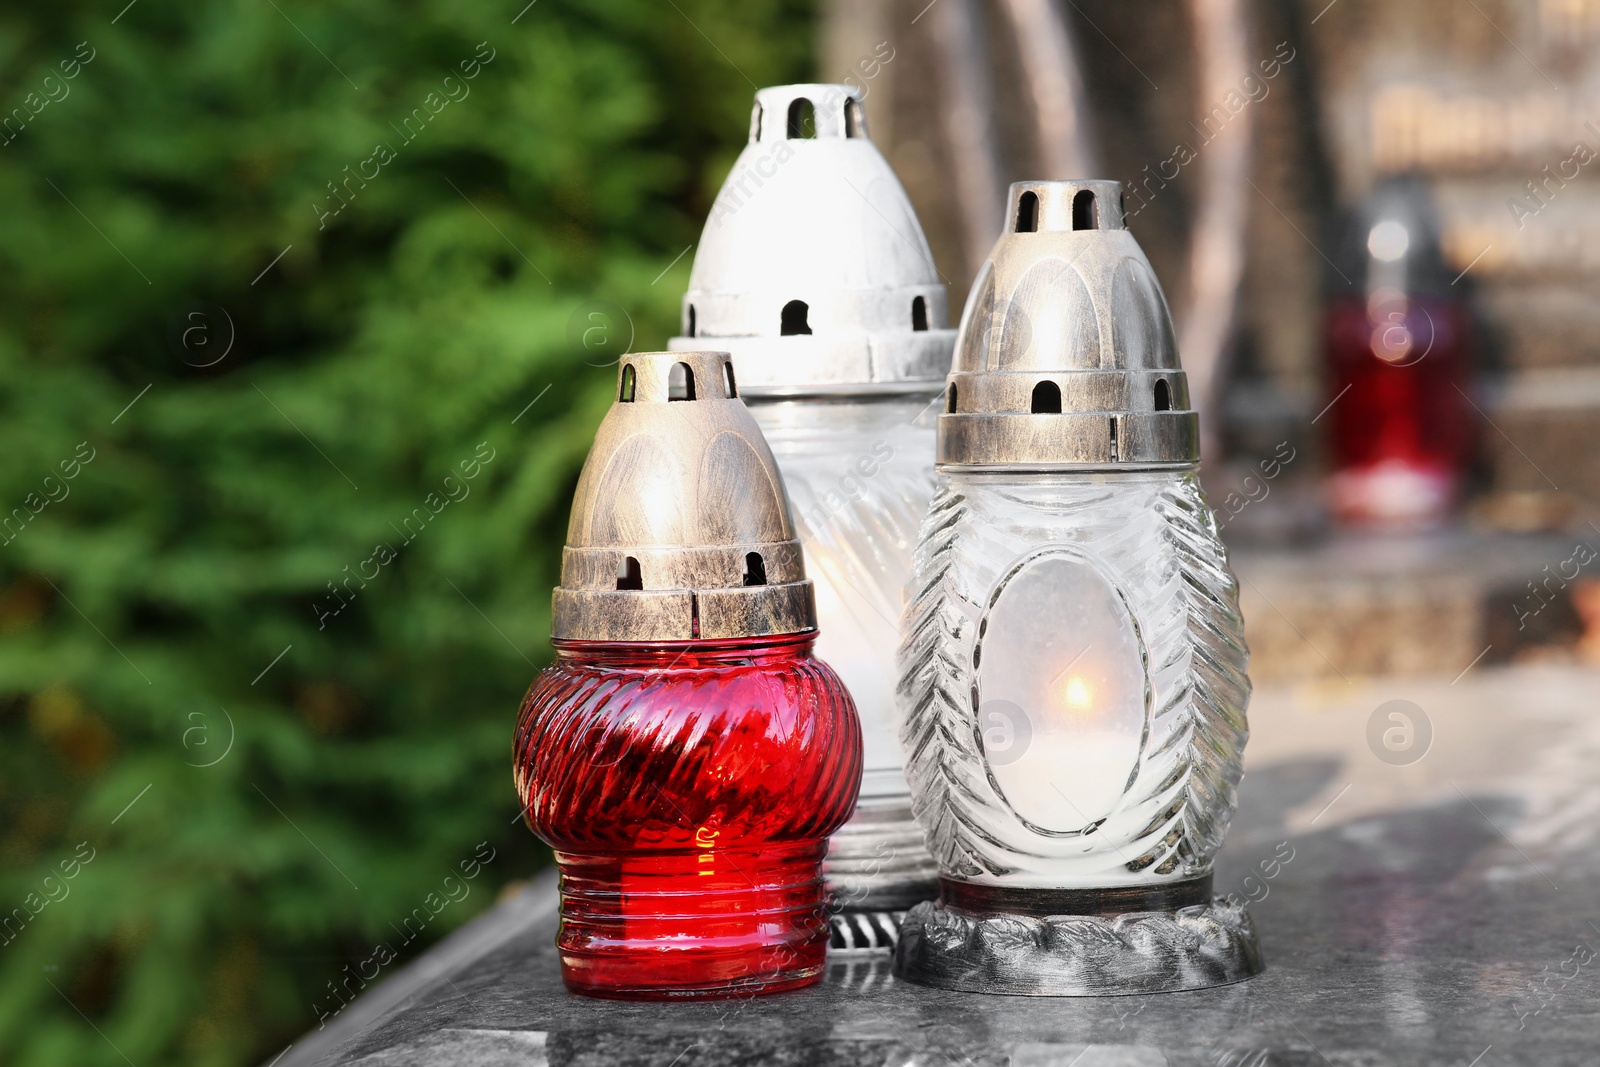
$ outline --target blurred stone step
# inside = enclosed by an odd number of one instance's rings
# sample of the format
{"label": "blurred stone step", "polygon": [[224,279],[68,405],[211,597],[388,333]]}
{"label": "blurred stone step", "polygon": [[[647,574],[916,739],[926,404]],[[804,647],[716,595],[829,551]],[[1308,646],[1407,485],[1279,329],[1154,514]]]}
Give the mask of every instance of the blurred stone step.
{"label": "blurred stone step", "polygon": [[1508,534],[1451,529],[1413,534],[1339,533],[1300,547],[1264,547],[1247,543],[1233,548],[1230,556],[1241,583],[1241,602],[1251,654],[1251,675],[1258,681],[1399,674],[1456,674],[1475,664],[1499,663],[1574,646],[1582,628],[1570,598],[1577,583],[1600,576],[1600,531],[1586,529],[1585,534]]}
{"label": "blurred stone step", "polygon": [[[1591,377],[1574,374],[1564,380],[1547,380],[1543,374],[1518,376],[1500,396],[1490,391],[1486,413],[1492,424],[1481,428],[1482,449],[1492,471],[1492,482],[1496,489],[1559,492],[1590,502],[1600,501],[1600,465],[1594,462],[1595,443],[1600,434],[1600,384]],[[1554,402],[1564,394],[1566,403]]]}
{"label": "blurred stone step", "polygon": [[1478,309],[1491,336],[1479,340],[1490,342],[1509,370],[1526,371],[1558,368],[1593,368],[1600,364],[1600,302],[1595,301],[1593,285],[1544,280],[1536,284],[1504,282],[1482,286],[1477,296]]}

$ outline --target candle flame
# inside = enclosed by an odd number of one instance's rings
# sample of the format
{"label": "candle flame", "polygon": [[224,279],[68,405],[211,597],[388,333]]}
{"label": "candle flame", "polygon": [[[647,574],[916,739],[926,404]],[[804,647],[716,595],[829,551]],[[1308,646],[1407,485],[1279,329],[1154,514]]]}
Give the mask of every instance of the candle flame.
{"label": "candle flame", "polygon": [[697,847],[704,850],[698,857],[698,863],[702,865],[697,873],[701,876],[715,876],[715,855],[716,841],[721,831],[708,825],[702,825],[697,828],[694,841]]}
{"label": "candle flame", "polygon": [[1081,677],[1074,675],[1069,677],[1065,687],[1065,696],[1068,706],[1077,709],[1086,709],[1092,705],[1092,694],[1088,685]]}

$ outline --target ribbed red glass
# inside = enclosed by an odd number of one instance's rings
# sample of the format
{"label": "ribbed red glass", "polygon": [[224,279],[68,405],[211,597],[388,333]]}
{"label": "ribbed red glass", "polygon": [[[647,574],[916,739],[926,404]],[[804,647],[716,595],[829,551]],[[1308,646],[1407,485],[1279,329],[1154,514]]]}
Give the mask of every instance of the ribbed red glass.
{"label": "ribbed red glass", "polygon": [[515,744],[515,779],[529,826],[554,849],[561,875],[562,917],[558,945],[564,981],[573,992],[614,998],[663,999],[773,992],[809,985],[821,976],[828,935],[821,871],[827,836],[852,814],[861,777],[862,741],[854,703],[833,670],[810,654],[815,633],[717,642],[631,644],[557,641],[558,661],[538,676],[523,703]]}
{"label": "ribbed red glass", "polygon": [[1442,517],[1456,497],[1471,445],[1470,319],[1464,304],[1457,300],[1394,293],[1378,298],[1349,297],[1332,301],[1328,310],[1329,409],[1333,465],[1331,488],[1333,510],[1342,519],[1354,522],[1425,522]]}

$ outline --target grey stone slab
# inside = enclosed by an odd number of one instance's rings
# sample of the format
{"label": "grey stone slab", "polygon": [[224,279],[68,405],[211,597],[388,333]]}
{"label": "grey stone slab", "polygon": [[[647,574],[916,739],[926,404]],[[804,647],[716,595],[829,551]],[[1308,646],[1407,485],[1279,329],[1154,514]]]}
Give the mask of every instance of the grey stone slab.
{"label": "grey stone slab", "polygon": [[[1478,670],[1452,685],[1448,676],[1354,685],[1331,692],[1297,687],[1263,691],[1251,709],[1256,739],[1233,833],[1217,867],[1217,890],[1250,896],[1268,967],[1260,977],[1221,989],[1147,996],[1049,999],[961,994],[910,986],[890,975],[886,958],[834,959],[820,987],[776,997],[664,1005],[586,1000],[564,992],[554,952],[553,886],[548,879],[415,963],[375,991],[321,1033],[283,1058],[278,1067],[323,1063],[368,1067],[759,1064],[1254,1067],[1261,1065],[1591,1065],[1600,1058],[1600,722],[1595,701],[1600,673],[1574,668]],[[1390,699],[1406,699],[1429,720],[1430,741],[1410,764],[1379,760],[1366,732],[1373,710]]]}

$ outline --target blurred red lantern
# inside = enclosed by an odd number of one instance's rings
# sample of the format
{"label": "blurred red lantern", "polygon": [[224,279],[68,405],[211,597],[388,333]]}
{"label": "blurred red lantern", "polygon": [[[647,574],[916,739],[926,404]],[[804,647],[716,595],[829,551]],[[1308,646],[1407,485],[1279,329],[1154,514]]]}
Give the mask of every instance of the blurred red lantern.
{"label": "blurred red lantern", "polygon": [[1353,523],[1424,525],[1443,519],[1457,498],[1472,445],[1472,321],[1468,302],[1445,281],[1429,204],[1421,184],[1408,179],[1381,186],[1354,231],[1347,263],[1360,274],[1363,291],[1338,295],[1328,302],[1325,338],[1328,370],[1327,414],[1332,453],[1331,506],[1338,519]]}

